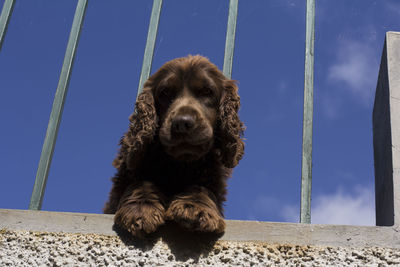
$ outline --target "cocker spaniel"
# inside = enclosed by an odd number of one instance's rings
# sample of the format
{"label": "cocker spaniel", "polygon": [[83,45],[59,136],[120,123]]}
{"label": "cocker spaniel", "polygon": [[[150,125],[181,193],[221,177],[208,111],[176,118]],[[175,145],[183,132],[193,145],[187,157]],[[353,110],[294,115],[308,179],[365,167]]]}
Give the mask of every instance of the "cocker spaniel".
{"label": "cocker spaniel", "polygon": [[135,236],[142,236],[156,231],[158,227],[168,221],[174,221],[186,229],[195,231],[220,233],[224,232],[223,208],[226,192],[226,181],[244,153],[244,144],[242,139],[244,127],[238,116],[240,102],[235,81],[225,77],[218,68],[207,59],[201,56],[189,56],[169,61],[146,81],[143,91],[138,97],[135,111],[130,117],[130,127],[121,139],[119,153],[113,163],[117,170],[108,201],[104,208],[104,213],[115,214],[115,224],[129,231]]}

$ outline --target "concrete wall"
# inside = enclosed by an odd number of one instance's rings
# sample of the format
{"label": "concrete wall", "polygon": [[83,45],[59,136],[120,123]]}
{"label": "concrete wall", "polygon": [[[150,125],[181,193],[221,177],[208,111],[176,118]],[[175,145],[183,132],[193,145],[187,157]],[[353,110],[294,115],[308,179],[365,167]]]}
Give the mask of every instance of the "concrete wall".
{"label": "concrete wall", "polygon": [[396,32],[387,32],[383,50],[373,112],[373,133],[374,151],[375,173],[376,213],[376,221],[377,225],[390,226],[395,225],[400,226],[400,127],[400,33]]}
{"label": "concrete wall", "polygon": [[133,239],[128,233],[113,230],[113,215],[65,213],[21,210],[0,210],[0,266],[42,265],[65,266],[185,266],[193,265],[202,266],[229,266],[234,265],[249,266],[375,266],[400,265],[400,235],[397,229],[390,227],[382,227],[326,225],[314,225],[249,221],[227,221],[227,228],[224,236],[202,235],[184,231],[173,225],[166,225],[146,240]]}
{"label": "concrete wall", "polygon": [[206,245],[202,248],[195,248],[179,246],[175,247],[160,240],[139,246],[132,243],[125,243],[115,236],[91,234],[78,234],[18,231],[10,231],[2,230],[0,234],[0,266],[91,266],[190,266],[194,265],[201,266],[230,266],[234,265],[245,266],[376,266],[400,265],[400,251],[396,249],[390,249],[378,247],[365,247],[359,248],[312,246],[298,246],[291,244],[274,244],[259,242],[247,242],[219,241],[210,246]]}
{"label": "concrete wall", "polygon": [[65,266],[185,266],[193,265],[202,266],[229,266],[233,265],[248,266],[361,266],[386,266],[390,264],[400,265],[400,240],[398,232],[391,227],[368,227],[294,224],[290,223],[275,223],[248,221],[227,221],[227,230],[223,236],[203,235],[185,232],[173,225],[166,226],[146,240],[137,240],[123,232],[113,231],[112,215],[66,213],[18,210],[0,210],[0,266],[38,266],[42,265]]}

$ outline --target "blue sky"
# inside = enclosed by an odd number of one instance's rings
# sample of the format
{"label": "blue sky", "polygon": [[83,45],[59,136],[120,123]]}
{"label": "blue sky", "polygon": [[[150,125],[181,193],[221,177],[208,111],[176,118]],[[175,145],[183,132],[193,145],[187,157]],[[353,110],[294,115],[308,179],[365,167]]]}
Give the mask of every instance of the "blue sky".
{"label": "blue sky", "polygon": [[[400,31],[400,3],[395,0],[318,0],[316,12],[314,134],[312,223],[357,224],[374,224],[374,179],[372,137],[372,107],[385,31]],[[240,1],[232,77],[239,81],[242,104],[240,115],[246,126],[246,153],[229,182],[229,192],[226,204],[226,218],[230,219],[298,222],[300,191],[305,20],[305,0],[254,0]],[[116,154],[118,141],[128,126],[128,117],[133,110],[142,61],[152,1],[114,1],[97,0],[89,2],[78,48],[43,205],[43,210],[99,213],[108,195],[114,170],[111,163]],[[77,1],[21,0],[16,3],[0,55],[0,119],[1,123],[0,156],[1,167],[0,208],[24,209],[28,207],[41,150]],[[202,0],[164,0],[153,64],[152,73],[168,60],[190,54],[200,54],[207,57],[222,69],[228,8],[228,1]]]}

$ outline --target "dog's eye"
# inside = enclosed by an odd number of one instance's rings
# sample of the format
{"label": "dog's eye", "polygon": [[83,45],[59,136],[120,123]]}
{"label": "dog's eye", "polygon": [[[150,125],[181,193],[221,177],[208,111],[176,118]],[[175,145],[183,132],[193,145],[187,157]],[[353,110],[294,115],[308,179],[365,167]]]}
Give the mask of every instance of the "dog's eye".
{"label": "dog's eye", "polygon": [[199,89],[199,95],[204,97],[208,97],[213,95],[213,92],[211,88],[207,87],[203,87],[200,91]]}
{"label": "dog's eye", "polygon": [[172,90],[168,88],[161,88],[159,91],[159,95],[158,93],[159,98],[166,101],[170,101],[174,96],[174,94],[173,90]]}

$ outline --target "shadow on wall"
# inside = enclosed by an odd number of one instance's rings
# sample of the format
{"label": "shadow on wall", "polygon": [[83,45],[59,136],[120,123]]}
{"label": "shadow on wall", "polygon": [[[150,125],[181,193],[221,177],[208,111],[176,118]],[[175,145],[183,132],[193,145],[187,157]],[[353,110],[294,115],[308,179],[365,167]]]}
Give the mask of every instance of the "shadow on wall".
{"label": "shadow on wall", "polygon": [[190,232],[173,222],[170,222],[160,227],[155,233],[150,234],[145,238],[137,238],[127,231],[114,224],[113,229],[117,234],[125,245],[129,246],[131,245],[136,248],[140,249],[144,252],[152,250],[154,246],[160,239],[167,244],[172,253],[177,261],[187,261],[188,259],[192,259],[197,263],[200,257],[201,256],[206,258],[213,249],[215,244],[223,234],[204,233],[196,232]]}

